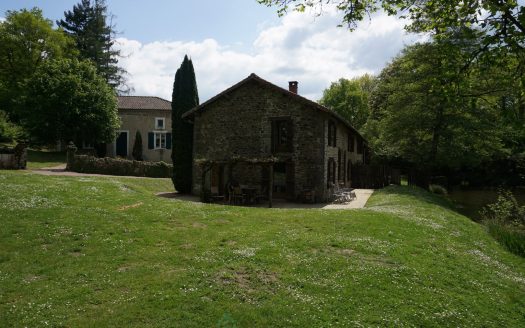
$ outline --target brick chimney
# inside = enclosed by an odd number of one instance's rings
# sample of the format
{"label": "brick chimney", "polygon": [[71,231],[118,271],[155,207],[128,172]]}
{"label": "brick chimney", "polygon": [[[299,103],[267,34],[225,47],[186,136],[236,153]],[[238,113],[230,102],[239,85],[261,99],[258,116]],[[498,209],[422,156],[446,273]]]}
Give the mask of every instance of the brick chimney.
{"label": "brick chimney", "polygon": [[296,94],[298,93],[298,82],[296,81],[290,81],[289,84],[289,91]]}

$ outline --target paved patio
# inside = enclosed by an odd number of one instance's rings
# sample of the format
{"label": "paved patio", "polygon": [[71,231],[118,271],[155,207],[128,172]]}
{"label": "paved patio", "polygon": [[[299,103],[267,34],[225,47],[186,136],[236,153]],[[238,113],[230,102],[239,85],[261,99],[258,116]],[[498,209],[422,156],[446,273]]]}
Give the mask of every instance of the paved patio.
{"label": "paved patio", "polygon": [[[305,204],[307,203],[295,203],[277,199],[273,199],[273,208],[300,209],[307,209],[311,208],[332,210],[337,209],[353,209],[364,208],[368,200],[374,191],[373,189],[354,189],[357,198],[350,202],[341,204],[327,203]],[[189,195],[182,195],[175,192],[164,192],[162,193],[158,193],[157,196],[176,200],[187,201],[198,203],[201,203],[199,196]],[[264,208],[268,207],[267,201],[259,204],[247,206],[248,207],[257,207]]]}

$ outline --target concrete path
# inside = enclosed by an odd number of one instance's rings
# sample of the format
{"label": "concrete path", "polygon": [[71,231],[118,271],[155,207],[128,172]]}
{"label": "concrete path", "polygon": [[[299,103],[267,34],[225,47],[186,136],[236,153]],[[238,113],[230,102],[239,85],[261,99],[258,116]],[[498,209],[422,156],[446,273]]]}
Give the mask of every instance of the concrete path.
{"label": "concrete path", "polygon": [[66,171],[66,164],[62,164],[54,167],[43,168],[30,170],[30,172],[48,176],[77,176],[106,177],[112,177],[127,178],[150,179],[158,179],[156,178],[142,177],[132,176],[128,176],[106,175],[101,174],[81,173],[69,171]]}
{"label": "concrete path", "polygon": [[[298,209],[325,209],[330,210],[353,209],[364,208],[368,200],[374,191],[373,189],[354,189],[357,198],[350,202],[342,204],[327,204],[325,203],[309,204],[288,202],[283,200],[273,200],[273,208]],[[197,203],[201,203],[199,197],[191,195],[181,195],[175,192],[164,192],[162,193],[158,193],[157,196],[167,198],[184,201],[188,201]],[[267,202],[248,207],[258,207],[263,208],[268,207],[268,203]]]}

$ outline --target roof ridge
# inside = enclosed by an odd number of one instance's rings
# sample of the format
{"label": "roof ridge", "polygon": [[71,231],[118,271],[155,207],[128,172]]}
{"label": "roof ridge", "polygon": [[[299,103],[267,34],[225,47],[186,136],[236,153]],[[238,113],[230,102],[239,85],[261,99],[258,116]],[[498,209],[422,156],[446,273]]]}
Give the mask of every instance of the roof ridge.
{"label": "roof ridge", "polygon": [[201,104],[182,114],[182,118],[185,118],[213,102],[224,95],[240,87],[246,83],[251,80],[255,80],[263,84],[273,88],[289,96],[305,102],[311,105],[324,112],[326,112],[332,115],[356,133],[362,138],[364,138],[350,123],[339,114],[331,109],[324,106],[314,101],[272,83],[260,77],[254,73],[251,73],[248,77],[228,88]]}

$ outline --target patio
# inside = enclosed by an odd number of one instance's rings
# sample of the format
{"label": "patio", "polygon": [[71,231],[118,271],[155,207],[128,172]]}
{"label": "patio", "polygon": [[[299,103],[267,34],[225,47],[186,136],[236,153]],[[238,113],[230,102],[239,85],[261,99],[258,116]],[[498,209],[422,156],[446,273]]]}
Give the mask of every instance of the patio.
{"label": "patio", "polygon": [[[279,199],[273,199],[272,206],[274,208],[289,209],[325,209],[330,210],[353,209],[364,208],[368,200],[375,190],[371,189],[354,189],[356,196],[356,198],[350,202],[346,203],[297,203]],[[186,201],[203,204],[198,196],[190,195],[184,194],[186,195],[179,194],[175,192],[164,192],[155,194],[160,197],[183,201]],[[227,202],[217,202],[213,204],[224,205],[237,206],[267,208],[268,206],[268,201],[264,201],[260,203],[252,205],[232,205]]]}

